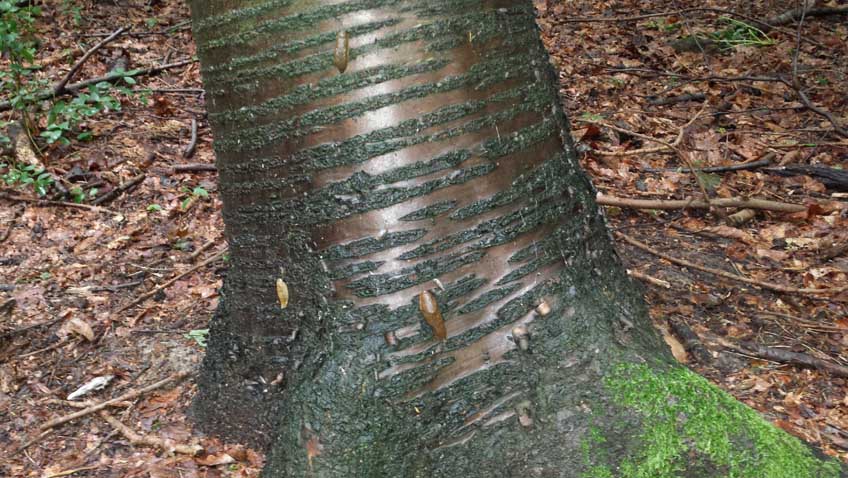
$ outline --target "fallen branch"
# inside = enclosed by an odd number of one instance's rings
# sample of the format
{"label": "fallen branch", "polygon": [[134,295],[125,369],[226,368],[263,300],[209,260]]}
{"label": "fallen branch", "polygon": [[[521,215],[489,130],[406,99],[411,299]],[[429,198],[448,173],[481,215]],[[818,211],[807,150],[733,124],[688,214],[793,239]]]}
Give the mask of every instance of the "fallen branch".
{"label": "fallen branch", "polygon": [[146,293],[140,296],[126,305],[120,308],[116,313],[120,313],[143,302],[171,285],[186,276],[218,260],[226,253],[226,248],[216,253],[212,256],[204,261],[158,286]]}
{"label": "fallen branch", "polygon": [[631,237],[619,232],[614,232],[615,235],[630,244],[644,251],[678,265],[735,281],[744,283],[766,289],[772,290],[777,292],[803,294],[824,294],[839,293],[848,290],[848,286],[833,288],[814,289],[812,288],[797,288],[763,281],[759,281],[735,274],[693,263],[687,260],[677,258],[661,252]]}
{"label": "fallen branch", "polygon": [[641,209],[673,210],[680,209],[708,209],[712,206],[719,207],[731,207],[792,213],[802,212],[807,210],[806,206],[760,199],[728,198],[712,198],[709,203],[700,199],[691,198],[680,200],[664,200],[621,198],[598,193],[596,200],[599,205]]}
{"label": "fallen branch", "polygon": [[192,118],[191,126],[190,141],[186,147],[183,152],[183,158],[191,158],[194,154],[196,147],[198,136],[198,123],[196,119]]}
{"label": "fallen branch", "polygon": [[712,362],[712,356],[703,344],[698,336],[685,322],[678,320],[669,320],[670,329],[681,341],[686,351],[695,356],[696,360],[702,364],[706,365]]}
{"label": "fallen branch", "polygon": [[79,70],[83,65],[94,53],[126,31],[127,27],[121,27],[110,35],[91,48],[76,62],[62,79],[53,86],[53,96],[60,96],[64,91],[66,86],[70,80]]}
{"label": "fallen branch", "polygon": [[783,363],[797,365],[826,371],[836,376],[843,377],[848,377],[848,367],[816,358],[806,354],[783,349],[765,346],[750,342],[743,342],[738,345],[717,336],[716,340],[721,346],[738,352],[748,354],[763,359]]}
{"label": "fallen branch", "polygon": [[128,392],[120,396],[100,403],[61,417],[51,420],[45,423],[38,428],[38,432],[43,432],[62,424],[104,409],[114,404],[134,399],[159,388],[171,382],[177,382],[188,376],[189,372],[178,372],[167,377],[146,387]]}
{"label": "fallen branch", "polygon": [[[42,91],[34,94],[33,101],[41,101],[55,97],[75,94],[76,91],[101,82],[111,82],[126,77],[148,76],[170,69],[181,67],[195,62],[197,60],[185,60],[144,69],[133,70],[126,72],[112,73],[99,77],[93,78],[65,86],[62,92],[58,95],[51,89]],[[12,103],[8,102],[0,102],[0,112],[12,109]]]}
{"label": "fallen branch", "polygon": [[194,456],[204,449],[198,445],[173,444],[162,438],[150,435],[139,435],[103,409],[100,414],[108,423],[130,441],[131,444],[138,446],[150,446],[158,448],[168,452],[174,452]]}
{"label": "fallen branch", "polygon": [[649,99],[648,103],[654,106],[664,106],[684,102],[694,101],[699,102],[704,101],[706,98],[704,93],[693,93],[691,94],[686,94],[662,98]]}
{"label": "fallen branch", "polygon": [[125,192],[143,182],[146,177],[146,173],[141,173],[125,183],[118,186],[102,196],[95,199],[92,203],[95,205],[99,205],[114,200]]}

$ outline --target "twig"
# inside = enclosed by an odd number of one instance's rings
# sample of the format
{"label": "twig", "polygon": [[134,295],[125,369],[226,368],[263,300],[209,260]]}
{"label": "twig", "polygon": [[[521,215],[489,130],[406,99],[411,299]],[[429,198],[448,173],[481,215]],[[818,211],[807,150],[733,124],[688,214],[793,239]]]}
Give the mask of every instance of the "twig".
{"label": "twig", "polygon": [[657,77],[655,76],[670,77],[690,81],[704,81],[725,82],[730,83],[744,81],[783,83],[782,79],[774,77],[762,76],[752,76],[746,75],[731,77],[718,75],[698,76],[692,76],[680,73],[668,72],[644,68],[632,67],[627,67],[621,68],[615,67],[613,68],[606,68],[607,71],[622,73],[643,73]]}
{"label": "twig", "polygon": [[53,86],[53,95],[58,96],[62,94],[66,86],[70,80],[79,70],[83,65],[94,53],[107,44],[112,41],[126,31],[127,27],[121,27],[110,35],[91,48],[76,62],[62,79]]}
{"label": "twig", "polygon": [[831,7],[811,8],[800,7],[788,11],[775,17],[765,20],[765,22],[772,26],[785,25],[805,16],[807,17],[837,15],[848,15],[848,7]]}
{"label": "twig", "polygon": [[[149,68],[117,73],[112,73],[99,77],[89,79],[66,86],[61,93],[61,95],[70,95],[83,88],[102,82],[111,82],[126,77],[132,77],[152,75],[166,70],[181,67],[195,62],[196,60],[191,59],[172,63],[160,65]],[[34,93],[33,101],[42,101],[59,95],[55,95],[52,89]],[[0,112],[12,109],[12,104],[7,101],[5,102],[0,102]]]}
{"label": "twig", "polygon": [[120,308],[116,313],[120,313],[143,302],[171,285],[186,276],[218,260],[226,253],[226,248],[216,253],[212,256],[204,261],[184,272],[167,281],[135,299],[128,304]]}
{"label": "twig", "polygon": [[122,184],[103,195],[95,199],[92,203],[95,205],[99,205],[113,200],[125,192],[143,182],[146,177],[146,173],[141,173],[123,184]]}
{"label": "twig", "polygon": [[130,441],[132,445],[152,446],[163,450],[167,452],[174,452],[193,456],[200,452],[203,448],[198,445],[172,444],[162,438],[150,435],[139,435],[110,414],[105,410],[101,410],[100,415],[114,428]]}
{"label": "twig", "polygon": [[0,191],[0,199],[4,199],[12,201],[23,202],[30,203],[40,207],[51,206],[57,206],[82,209],[98,212],[106,213],[114,215],[119,215],[119,213],[115,211],[99,206],[86,204],[61,201],[57,201],[31,198],[20,196],[12,195],[4,191]]}
{"label": "twig", "polygon": [[[757,169],[763,167],[770,166],[771,160],[762,160],[754,161],[747,163],[743,163],[726,166],[720,166],[695,169],[697,172],[706,173],[718,173]],[[652,173],[677,171],[681,169],[679,168],[643,168],[643,171]]]}
{"label": "twig", "polygon": [[[33,329],[50,326],[62,320],[61,316],[56,318],[23,327],[11,330],[0,334],[0,338],[5,338],[12,337],[16,336]],[[11,298],[7,303],[11,302],[11,304],[15,304],[15,299]],[[1,311],[4,308],[0,308]],[[4,307],[6,305],[4,302]]]}
{"label": "twig", "polygon": [[140,389],[134,390],[126,393],[120,396],[63,416],[49,421],[45,423],[38,428],[38,432],[43,432],[62,424],[104,409],[116,403],[131,400],[157,389],[173,381],[180,381],[190,374],[187,372],[179,372],[173,374],[166,378]]}
{"label": "twig", "polygon": [[198,136],[198,123],[196,119],[192,117],[191,128],[191,135],[189,144],[186,147],[183,152],[183,158],[190,158],[194,155],[196,147]]}
{"label": "twig", "polygon": [[823,117],[829,121],[834,128],[834,131],[841,136],[848,138],[848,129],[842,127],[831,113],[813,104],[805,92],[801,88],[796,86],[789,82],[784,80],[785,84],[794,90],[804,106],[811,111]]}
{"label": "twig", "polygon": [[690,198],[679,200],[665,200],[621,198],[598,193],[596,200],[600,205],[642,209],[672,210],[689,208],[696,209],[709,209],[710,205],[718,207],[732,207],[792,213],[802,212],[807,210],[806,206],[760,199],[728,198],[714,198],[708,203],[700,199]]}
{"label": "twig", "polygon": [[707,273],[728,279],[779,292],[787,293],[810,294],[824,294],[839,293],[848,290],[848,286],[833,288],[814,289],[812,288],[798,288],[767,282],[755,280],[735,274],[720,270],[696,264],[686,260],[677,258],[661,252],[631,237],[619,232],[615,232],[614,234],[628,243],[636,247],[675,264]]}

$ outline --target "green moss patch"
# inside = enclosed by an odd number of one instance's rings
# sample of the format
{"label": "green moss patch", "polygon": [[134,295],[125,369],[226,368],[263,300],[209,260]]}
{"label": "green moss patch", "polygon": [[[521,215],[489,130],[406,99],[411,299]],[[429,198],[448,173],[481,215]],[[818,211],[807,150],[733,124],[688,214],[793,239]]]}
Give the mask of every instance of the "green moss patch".
{"label": "green moss patch", "polygon": [[[617,405],[638,412],[643,425],[642,435],[636,439],[641,448],[624,458],[619,465],[618,474],[599,475],[635,478],[664,478],[698,476],[710,476],[780,478],[823,478],[840,476],[840,466],[836,461],[820,459],[804,443],[769,423],[756,412],[695,373],[681,367],[660,371],[645,365],[621,365],[606,379],[605,384]],[[598,472],[598,464],[592,467]],[[610,467],[603,467],[606,473]]]}

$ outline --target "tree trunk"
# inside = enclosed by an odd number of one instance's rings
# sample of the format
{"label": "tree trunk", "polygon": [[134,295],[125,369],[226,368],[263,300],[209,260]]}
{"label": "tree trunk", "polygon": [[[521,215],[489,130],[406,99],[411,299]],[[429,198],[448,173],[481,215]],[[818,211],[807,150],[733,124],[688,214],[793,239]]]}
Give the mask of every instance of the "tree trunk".
{"label": "tree trunk", "polygon": [[198,0],[191,2],[217,156],[231,262],[199,384],[195,415],[204,428],[229,438],[271,444],[265,475],[269,477],[560,477],[815,477],[838,476],[841,470],[701,378],[676,365],[649,322],[639,291],[623,273],[588,182],[577,162],[547,56],[539,39],[530,2],[479,0],[263,0]]}

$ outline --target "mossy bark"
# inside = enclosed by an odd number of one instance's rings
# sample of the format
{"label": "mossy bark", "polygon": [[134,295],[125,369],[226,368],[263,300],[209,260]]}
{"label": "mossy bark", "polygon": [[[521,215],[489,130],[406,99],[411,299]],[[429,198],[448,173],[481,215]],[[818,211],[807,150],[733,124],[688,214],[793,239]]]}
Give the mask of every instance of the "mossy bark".
{"label": "mossy bark", "polygon": [[[195,0],[192,9],[215,142],[231,261],[201,377],[194,412],[204,428],[231,438],[271,445],[265,476],[379,477],[604,476],[838,476],[839,467],[822,459],[694,375],[682,375],[651,327],[639,291],[622,271],[588,182],[577,162],[547,56],[540,43],[530,2],[482,0],[219,1]],[[288,304],[283,309],[274,287],[279,278],[288,285]]]}

